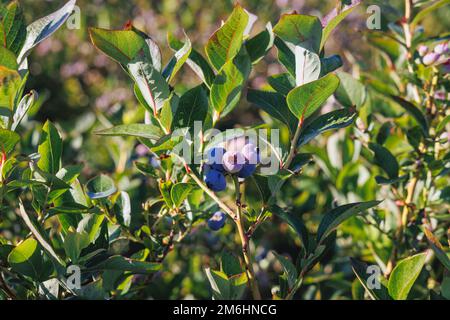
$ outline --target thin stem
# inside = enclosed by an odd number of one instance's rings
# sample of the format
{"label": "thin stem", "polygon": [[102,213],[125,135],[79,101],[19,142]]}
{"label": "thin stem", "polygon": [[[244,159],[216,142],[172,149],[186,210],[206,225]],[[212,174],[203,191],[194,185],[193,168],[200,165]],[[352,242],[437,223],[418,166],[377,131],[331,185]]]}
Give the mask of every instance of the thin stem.
{"label": "thin stem", "polygon": [[304,120],[303,116],[302,116],[298,123],[298,125],[296,131],[292,140],[291,139],[291,144],[289,154],[287,159],[283,167],[284,168],[288,170],[296,154],[297,148],[297,143],[300,136],[300,135]]}
{"label": "thin stem", "polygon": [[397,245],[395,243],[391,255],[387,264],[385,275],[389,275],[392,271],[395,265],[397,257],[397,252],[398,252],[397,248],[398,244],[402,241],[403,237],[409,218],[409,208],[413,200],[418,180],[418,176],[414,176],[409,183],[407,190],[407,195],[405,199],[401,217],[399,226],[397,230],[396,238],[398,242]]}
{"label": "thin stem", "polygon": [[405,200],[405,204],[403,208],[402,214],[401,225],[400,231],[399,238],[402,237],[408,221],[409,219],[409,207],[412,203],[415,192],[416,186],[417,186],[418,178],[417,176],[414,176],[410,182],[408,186],[407,192],[407,196]]}
{"label": "thin stem", "polygon": [[17,299],[17,298],[14,292],[11,290],[6,282],[3,277],[3,275],[0,271],[0,286],[9,297],[9,298],[13,299]]}
{"label": "thin stem", "polygon": [[286,298],[286,300],[292,300],[295,294],[301,286],[303,282],[304,277],[306,273],[303,269],[296,281],[293,288],[292,289],[287,295]]}
{"label": "thin stem", "polygon": [[225,203],[218,198],[216,194],[205,185],[190,169],[188,172],[189,175],[205,193],[216,202],[223,211],[227,214],[234,220],[235,220],[235,215],[232,209],[228,207]]}
{"label": "thin stem", "polygon": [[249,239],[245,232],[242,219],[242,213],[241,194],[239,181],[237,177],[233,177],[235,185],[236,199],[236,204],[237,208],[235,221],[241,241],[242,248],[242,252],[245,264],[248,280],[249,286],[253,296],[254,300],[261,300],[261,294],[256,280],[252,262],[249,244]]}

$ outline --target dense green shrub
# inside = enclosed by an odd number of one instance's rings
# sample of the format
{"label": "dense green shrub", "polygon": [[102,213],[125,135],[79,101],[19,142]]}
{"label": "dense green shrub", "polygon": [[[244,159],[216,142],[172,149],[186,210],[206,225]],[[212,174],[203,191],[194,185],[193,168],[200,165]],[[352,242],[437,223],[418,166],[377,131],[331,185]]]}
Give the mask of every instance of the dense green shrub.
{"label": "dense green shrub", "polygon": [[[449,1],[438,1],[428,6],[405,1],[405,15],[383,31],[366,32],[363,37],[372,47],[374,70],[365,61],[346,66],[351,73],[340,71],[344,60],[337,54],[328,55],[326,44],[340,22],[361,5],[358,1],[337,1],[336,7],[324,18],[295,13],[285,14],[256,33],[252,28],[257,18],[238,4],[206,43],[203,55],[184,32],[167,34],[168,49],[173,52],[166,62],[158,43],[130,22],[120,29],[89,28],[89,39],[97,49],[117,63],[128,77],[136,99],[125,95],[135,109],[113,117],[108,110],[81,118],[73,126],[46,121],[40,130],[33,128],[32,118],[44,102],[33,89],[25,94],[29,73],[29,52],[63,25],[75,7],[73,0],[54,13],[27,26],[19,1],[3,1],[0,8],[0,37],[6,40],[0,46],[0,149],[0,297],[5,299],[112,298],[179,298],[184,297],[229,299],[291,299],[295,298],[418,299],[449,298],[448,215],[449,170],[448,76],[449,66],[448,35],[426,37],[419,23],[434,10],[445,7]],[[242,128],[230,123],[245,100],[259,112],[258,122]],[[264,86],[252,87],[250,80],[274,51],[281,74],[265,72]],[[84,148],[89,157],[111,161],[109,174],[84,167],[76,153]],[[190,69],[192,79],[186,83],[179,79],[181,69]],[[64,161],[67,148],[75,161]],[[88,145],[97,138],[98,149]]]}

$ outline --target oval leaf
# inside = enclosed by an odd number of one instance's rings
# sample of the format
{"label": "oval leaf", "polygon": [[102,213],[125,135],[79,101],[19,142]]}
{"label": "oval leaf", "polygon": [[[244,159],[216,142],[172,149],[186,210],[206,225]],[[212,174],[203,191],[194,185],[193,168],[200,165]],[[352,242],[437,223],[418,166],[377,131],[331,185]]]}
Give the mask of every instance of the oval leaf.
{"label": "oval leaf", "polygon": [[398,263],[392,272],[389,279],[388,285],[389,293],[393,299],[398,300],[406,300],[409,293],[414,283],[418,277],[425,263],[427,257],[427,253],[421,253],[402,260]]}
{"label": "oval leaf", "polygon": [[343,222],[352,216],[363,211],[378,205],[382,201],[370,201],[366,202],[361,202],[348,204],[337,207],[326,213],[322,219],[318,229],[317,236],[317,242],[319,243],[326,239],[328,235],[332,232]]}
{"label": "oval leaf", "polygon": [[106,198],[114,194],[117,190],[112,179],[105,175],[100,175],[95,177],[87,182],[86,187],[87,191],[87,195],[92,199],[99,199]]}
{"label": "oval leaf", "polygon": [[243,40],[244,32],[248,24],[249,16],[241,6],[237,3],[232,13],[225,23],[215,32],[209,40],[205,48],[206,54],[210,62],[217,71],[221,70],[225,63],[232,60],[238,53],[240,51]]}
{"label": "oval leaf", "polygon": [[330,74],[324,77],[296,88],[289,93],[287,97],[287,103],[292,113],[297,116],[298,119],[306,118],[320,108],[323,103],[333,94],[338,87],[339,83],[337,76],[333,74]]}

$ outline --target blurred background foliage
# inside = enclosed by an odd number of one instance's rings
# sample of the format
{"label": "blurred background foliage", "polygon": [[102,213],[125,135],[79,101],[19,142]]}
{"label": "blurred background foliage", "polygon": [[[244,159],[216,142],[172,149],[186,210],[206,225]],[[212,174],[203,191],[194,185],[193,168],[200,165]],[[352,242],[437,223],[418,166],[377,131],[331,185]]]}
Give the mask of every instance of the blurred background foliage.
{"label": "blurred background foliage", "polygon": [[[102,171],[112,174],[120,190],[126,190],[131,195],[135,226],[140,224],[142,205],[149,198],[158,194],[155,183],[146,179],[133,168],[132,160],[137,158],[135,141],[126,139],[99,137],[92,133],[96,130],[114,124],[141,122],[144,117],[143,108],[139,107],[132,91],[131,81],[118,65],[96,50],[91,44],[87,30],[89,26],[120,29],[129,19],[137,27],[153,37],[162,49],[165,63],[171,55],[166,38],[168,31],[179,33],[184,28],[195,48],[202,52],[208,38],[232,10],[234,1],[174,0],[151,1],[145,0],[77,0],[81,11],[81,28],[75,31],[64,28],[38,46],[30,58],[30,78],[27,87],[39,91],[41,100],[33,121],[28,123],[28,128],[22,128],[22,153],[30,153],[36,151],[41,123],[48,119],[56,123],[64,139],[64,164],[85,163],[83,182]],[[300,179],[295,179],[283,188],[284,205],[293,208],[293,212],[301,212],[309,228],[316,228],[322,212],[333,205],[333,201],[371,200],[380,196],[374,179],[368,179],[364,185],[360,185],[361,176],[370,174],[370,165],[360,166],[362,160],[351,166],[344,166],[354,158],[356,145],[351,138],[352,128],[348,129],[311,143],[304,151],[316,153],[315,163],[306,168]],[[195,228],[189,236],[166,257],[164,270],[153,277],[151,286],[142,282],[141,298],[210,298],[210,291],[203,269],[206,265],[217,266],[218,256],[225,248],[233,252],[238,241],[231,241],[234,236],[233,228],[229,223],[221,233],[210,233],[202,225]],[[351,219],[341,229],[335,250],[307,279],[300,295],[305,299],[346,299],[352,297],[352,283],[354,279],[347,256],[357,256],[370,261],[373,257],[388,260],[390,240],[377,227],[377,219],[384,219],[382,211],[371,220]],[[365,39],[366,29],[366,7],[377,3],[381,8],[383,30],[387,28],[387,23],[399,20],[402,15],[403,1],[367,1],[344,21],[327,44],[327,54],[340,54],[344,61],[344,70],[358,75],[377,66],[377,56]],[[291,230],[283,223],[269,223],[260,228],[254,238],[261,239],[254,248],[260,267],[258,278],[266,293],[282,271],[268,252],[272,250],[295,257],[298,250]],[[304,14],[322,16],[333,8],[335,1],[303,0],[241,0],[241,5],[259,16],[255,32],[262,30],[267,22],[275,23],[280,14],[295,11]],[[265,115],[243,99],[240,106],[218,125],[223,129],[260,123]],[[264,88],[266,76],[282,72],[282,68],[276,61],[276,48],[256,67],[247,86],[254,88]],[[63,1],[21,0],[28,21],[32,21],[60,7]],[[423,24],[427,36],[448,31],[450,24],[449,7],[430,15]],[[186,66],[177,80],[177,90],[181,92],[198,84],[199,80]],[[13,238],[14,220],[10,226],[0,225],[6,238]],[[425,292],[415,292],[412,296],[423,297]],[[287,140],[289,135],[285,131],[282,136]]]}

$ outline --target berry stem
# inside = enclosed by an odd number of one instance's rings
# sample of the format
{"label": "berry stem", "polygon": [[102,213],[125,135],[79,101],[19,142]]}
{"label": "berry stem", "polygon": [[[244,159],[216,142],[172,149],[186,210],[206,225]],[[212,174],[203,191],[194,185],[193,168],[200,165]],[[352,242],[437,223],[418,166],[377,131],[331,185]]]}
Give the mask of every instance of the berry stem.
{"label": "berry stem", "polygon": [[186,163],[185,165],[187,169],[188,167],[190,170],[187,172],[189,175],[205,193],[218,204],[220,208],[234,220],[235,220],[235,215],[232,209],[229,207],[222,201],[217,197],[217,195],[204,184],[201,179],[198,178],[192,171]]}
{"label": "berry stem", "polygon": [[239,180],[237,176],[233,176],[233,180],[235,184],[236,200],[236,204],[237,208],[236,211],[236,217],[235,221],[241,241],[242,251],[243,257],[244,259],[249,286],[254,300],[261,300],[261,294],[258,286],[253,267],[253,263],[251,257],[250,249],[249,244],[249,239],[245,232],[242,219],[242,215],[241,194]]}
{"label": "berry stem", "polygon": [[290,166],[296,154],[297,148],[297,143],[300,136],[300,135],[304,120],[304,117],[302,116],[299,121],[298,124],[296,131],[292,140],[291,141],[290,151],[287,159],[283,167],[285,169],[289,169]]}

